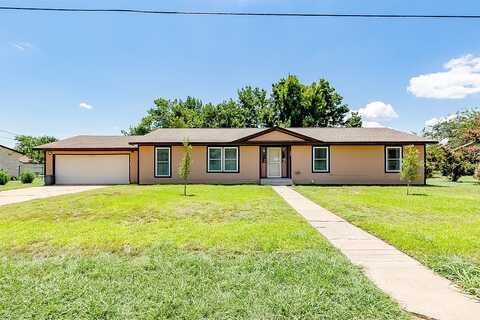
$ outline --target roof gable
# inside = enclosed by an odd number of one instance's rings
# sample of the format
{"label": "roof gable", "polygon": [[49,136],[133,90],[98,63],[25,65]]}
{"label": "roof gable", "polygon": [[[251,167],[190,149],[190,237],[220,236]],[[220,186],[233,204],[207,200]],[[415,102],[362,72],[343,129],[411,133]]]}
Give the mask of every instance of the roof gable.
{"label": "roof gable", "polygon": [[9,147],[2,145],[0,145],[0,148],[3,149],[7,150],[11,152],[13,152],[19,155],[19,156],[23,156],[24,154],[19,151]]}
{"label": "roof gable", "polygon": [[296,142],[306,142],[319,141],[307,136],[284,128],[276,127],[263,130],[234,141],[235,142]]}

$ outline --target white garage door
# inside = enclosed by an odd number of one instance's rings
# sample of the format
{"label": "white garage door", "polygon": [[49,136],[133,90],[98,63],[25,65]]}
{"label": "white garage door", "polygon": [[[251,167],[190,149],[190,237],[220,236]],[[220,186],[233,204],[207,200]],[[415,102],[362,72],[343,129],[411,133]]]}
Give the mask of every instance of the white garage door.
{"label": "white garage door", "polygon": [[129,155],[55,155],[55,184],[129,184]]}

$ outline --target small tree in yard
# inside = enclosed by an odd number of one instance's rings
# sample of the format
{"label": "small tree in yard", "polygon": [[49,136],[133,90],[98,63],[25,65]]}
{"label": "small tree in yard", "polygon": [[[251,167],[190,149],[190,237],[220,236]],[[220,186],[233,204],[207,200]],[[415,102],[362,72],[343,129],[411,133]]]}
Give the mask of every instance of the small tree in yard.
{"label": "small tree in yard", "polygon": [[411,183],[417,178],[418,162],[419,161],[418,150],[412,145],[405,148],[405,152],[402,163],[401,172],[401,179],[407,182],[407,195],[409,195],[409,188]]}
{"label": "small tree in yard", "polygon": [[187,194],[187,186],[189,177],[191,173],[192,159],[191,155],[192,147],[188,139],[184,139],[183,144],[185,153],[179,166],[178,171],[179,176],[181,177],[184,182],[184,196],[188,195]]}

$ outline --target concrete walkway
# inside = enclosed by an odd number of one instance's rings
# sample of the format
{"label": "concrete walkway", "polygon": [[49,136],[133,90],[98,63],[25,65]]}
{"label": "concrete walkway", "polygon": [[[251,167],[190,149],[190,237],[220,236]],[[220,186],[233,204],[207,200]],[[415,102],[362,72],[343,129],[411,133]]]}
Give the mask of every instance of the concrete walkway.
{"label": "concrete walkway", "polygon": [[3,191],[0,192],[0,206],[10,204],[32,200],[74,193],[91,190],[104,187],[105,186],[58,186],[46,186],[26,188]]}
{"label": "concrete walkway", "polygon": [[383,241],[356,227],[309,200],[297,192],[285,186],[274,186],[274,190],[281,196],[316,229],[337,248],[355,264],[363,268],[368,278],[374,282],[377,286],[396,300],[408,311],[435,319],[444,320],[480,320],[480,303],[474,299],[465,295],[446,279],[441,277],[412,258]]}

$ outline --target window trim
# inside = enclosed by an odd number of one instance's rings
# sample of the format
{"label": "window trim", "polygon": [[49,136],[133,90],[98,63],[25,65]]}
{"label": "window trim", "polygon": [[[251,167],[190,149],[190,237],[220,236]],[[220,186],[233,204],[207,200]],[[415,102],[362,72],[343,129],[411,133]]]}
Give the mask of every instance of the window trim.
{"label": "window trim", "polygon": [[[207,164],[206,163],[207,173],[239,173],[240,171],[240,148],[241,147],[237,146],[225,145],[227,146],[207,146],[207,151],[206,149],[207,154],[206,158]],[[225,149],[236,149],[236,169],[234,170],[225,170]],[[219,170],[211,170],[210,167],[210,149],[220,149],[221,151],[221,169]],[[232,160],[234,159],[230,159],[228,160]]]}
{"label": "window trim", "polygon": [[[312,163],[312,173],[330,173],[330,145],[313,145],[312,148],[312,155],[311,159]],[[325,159],[327,162],[327,166],[326,170],[315,170],[315,149],[326,149],[327,151],[327,156]],[[321,159],[317,159],[320,160],[324,160],[323,158]]]}
{"label": "window trim", "polygon": [[[384,161],[385,173],[400,173],[403,161],[403,146],[401,145],[387,145],[385,146],[384,155]],[[390,160],[388,156],[388,150],[391,149],[400,149],[400,158],[391,159],[394,160],[400,160],[400,166],[399,170],[389,170],[388,167],[388,161]]]}
{"label": "window trim", "polygon": [[[171,178],[172,176],[172,157],[171,146],[156,146],[154,149],[154,177],[157,178]],[[157,150],[160,150],[158,149],[168,150],[168,159],[169,167],[168,165],[169,170],[168,175],[158,175],[157,158],[158,154]]]}

